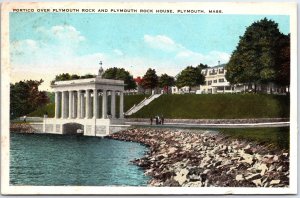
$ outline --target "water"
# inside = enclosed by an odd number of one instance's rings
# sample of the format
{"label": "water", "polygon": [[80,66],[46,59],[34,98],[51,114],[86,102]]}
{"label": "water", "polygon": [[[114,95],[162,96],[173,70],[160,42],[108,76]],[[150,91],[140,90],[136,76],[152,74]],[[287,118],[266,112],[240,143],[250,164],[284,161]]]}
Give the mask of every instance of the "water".
{"label": "water", "polygon": [[135,158],[139,158],[143,156],[147,148],[141,144],[129,142],[125,142],[103,138],[75,136],[36,134],[21,134],[11,133],[10,164],[10,185],[40,185],[44,186],[69,185],[92,186],[146,186],[149,178],[145,176],[143,170],[130,162]]}

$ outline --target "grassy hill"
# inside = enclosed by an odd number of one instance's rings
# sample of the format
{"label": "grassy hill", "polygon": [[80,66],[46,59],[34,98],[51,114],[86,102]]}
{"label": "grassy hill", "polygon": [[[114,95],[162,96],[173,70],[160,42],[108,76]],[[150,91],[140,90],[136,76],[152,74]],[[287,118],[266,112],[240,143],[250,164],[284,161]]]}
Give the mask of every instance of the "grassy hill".
{"label": "grassy hill", "polygon": [[289,117],[289,96],[271,95],[247,94],[224,94],[204,95],[186,94],[184,95],[163,95],[146,106],[136,113],[130,116],[136,118],[148,118],[151,116],[162,115],[166,118],[189,119],[224,119],[247,118],[273,118],[278,117],[285,118]]}
{"label": "grassy hill", "polygon": [[[28,116],[37,117],[43,117],[43,116],[46,112],[48,115],[48,117],[54,117],[55,111],[54,113],[55,108],[54,101],[54,94],[50,94],[48,95],[50,98],[50,103],[45,106],[39,108],[35,111],[29,114],[28,115]],[[124,112],[128,111],[134,104],[137,104],[142,101],[145,97],[149,97],[149,95],[125,95],[124,98]],[[116,112],[118,115],[119,109],[119,96],[117,96],[116,99],[116,105],[117,107]],[[110,97],[108,97],[108,104],[110,101]],[[99,104],[101,104],[101,100],[99,100]],[[108,110],[110,108],[109,104],[108,106]],[[101,106],[100,107],[101,109]]]}

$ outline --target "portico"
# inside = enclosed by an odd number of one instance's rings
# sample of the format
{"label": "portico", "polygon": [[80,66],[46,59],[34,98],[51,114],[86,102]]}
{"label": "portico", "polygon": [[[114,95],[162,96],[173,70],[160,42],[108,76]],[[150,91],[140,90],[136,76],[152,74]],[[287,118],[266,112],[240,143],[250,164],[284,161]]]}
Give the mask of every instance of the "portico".
{"label": "portico", "polygon": [[82,127],[78,129],[83,130],[84,135],[95,136],[100,136],[107,135],[117,130],[124,125],[124,81],[118,80],[104,79],[99,75],[94,78],[83,79],[63,81],[56,81],[52,86],[55,93],[55,118],[44,118],[44,131],[63,134],[67,132],[64,129],[64,125],[72,123],[80,124]]}

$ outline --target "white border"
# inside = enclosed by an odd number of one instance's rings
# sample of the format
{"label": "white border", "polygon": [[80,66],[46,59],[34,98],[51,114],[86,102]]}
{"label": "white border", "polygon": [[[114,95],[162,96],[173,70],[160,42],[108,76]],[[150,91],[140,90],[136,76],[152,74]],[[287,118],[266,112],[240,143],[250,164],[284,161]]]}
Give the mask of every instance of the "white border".
{"label": "white border", "polygon": [[[72,3],[71,2],[57,3],[8,3],[2,4],[1,11],[1,105],[1,183],[1,193],[6,194],[46,194],[50,195],[65,194],[111,194],[115,195],[122,194],[133,194],[137,195],[148,194],[237,194],[293,194],[297,193],[297,106],[297,8],[296,3],[289,2],[285,3],[222,3],[218,2],[212,3],[206,3],[202,2],[196,3],[159,3],[155,2],[151,3],[143,3],[139,2],[133,3]],[[259,14],[266,15],[270,14],[279,15],[290,15],[291,47],[291,83],[290,90],[291,94],[290,117],[290,146],[290,184],[289,188],[270,188],[220,187],[197,188],[193,187],[102,187],[62,186],[58,187],[16,186],[9,186],[9,84],[10,80],[9,53],[9,11],[13,8],[82,8],[95,8],[99,7],[104,8],[134,8],[138,9],[143,8],[147,9],[151,8],[164,9],[175,9],[180,7],[182,9],[219,9],[223,10],[223,14],[251,14],[255,15]]]}

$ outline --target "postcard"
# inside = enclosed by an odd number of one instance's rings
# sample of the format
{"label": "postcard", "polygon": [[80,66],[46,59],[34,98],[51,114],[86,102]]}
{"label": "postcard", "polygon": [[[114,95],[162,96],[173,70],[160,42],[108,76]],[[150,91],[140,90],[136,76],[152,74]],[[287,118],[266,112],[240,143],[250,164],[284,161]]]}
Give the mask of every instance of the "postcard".
{"label": "postcard", "polygon": [[184,3],[124,3],[101,2],[95,3],[14,3],[4,2],[1,8],[1,194],[38,195],[44,194],[51,195],[146,195],[251,194],[297,194],[297,5],[293,3],[206,3],[202,2]]}

